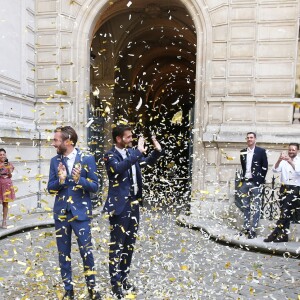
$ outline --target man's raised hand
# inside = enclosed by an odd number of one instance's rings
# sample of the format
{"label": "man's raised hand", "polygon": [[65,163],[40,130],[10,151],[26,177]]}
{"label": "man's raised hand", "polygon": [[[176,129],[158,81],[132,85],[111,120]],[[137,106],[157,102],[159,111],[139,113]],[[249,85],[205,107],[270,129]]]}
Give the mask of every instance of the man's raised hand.
{"label": "man's raised hand", "polygon": [[143,136],[140,136],[138,140],[138,147],[137,147],[140,152],[143,153],[147,151],[147,147],[145,147],[145,140]]}

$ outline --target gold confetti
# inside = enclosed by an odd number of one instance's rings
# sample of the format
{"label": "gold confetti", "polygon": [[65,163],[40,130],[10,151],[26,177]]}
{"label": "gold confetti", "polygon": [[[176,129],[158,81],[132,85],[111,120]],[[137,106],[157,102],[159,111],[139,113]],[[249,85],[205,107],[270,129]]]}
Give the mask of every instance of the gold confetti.
{"label": "gold confetti", "polygon": [[52,210],[52,208],[46,206],[45,205],[44,210],[47,211],[51,212]]}
{"label": "gold confetti", "polygon": [[180,124],[182,123],[183,113],[181,110],[176,113],[174,115],[171,121],[172,124]]}
{"label": "gold confetti", "polygon": [[95,271],[89,270],[85,272],[84,273],[85,276],[95,275],[98,273]]}
{"label": "gold confetti", "polygon": [[135,294],[131,293],[130,293],[126,295],[125,298],[126,299],[136,299],[137,296]]}
{"label": "gold confetti", "polygon": [[62,95],[66,96],[67,94],[67,92],[62,90],[56,90],[55,93],[57,95]]}
{"label": "gold confetti", "polygon": [[209,191],[204,190],[200,190],[200,193],[203,194],[209,194]]}
{"label": "gold confetti", "polygon": [[39,181],[43,178],[43,174],[37,174],[35,177],[36,180]]}
{"label": "gold confetti", "polygon": [[38,270],[36,273],[36,277],[38,278],[43,276],[44,274],[45,273],[41,270]]}
{"label": "gold confetti", "polygon": [[71,222],[77,219],[78,217],[78,215],[77,215],[72,218],[67,221],[70,222]]}
{"label": "gold confetti", "polygon": [[258,275],[257,273],[259,279],[260,278],[262,277],[262,270],[258,269],[257,271]]}

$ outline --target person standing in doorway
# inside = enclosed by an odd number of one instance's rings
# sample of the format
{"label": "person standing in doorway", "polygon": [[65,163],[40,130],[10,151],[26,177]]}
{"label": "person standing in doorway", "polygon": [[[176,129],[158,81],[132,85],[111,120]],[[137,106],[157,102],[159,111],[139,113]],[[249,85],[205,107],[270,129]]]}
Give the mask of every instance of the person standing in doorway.
{"label": "person standing in doorway", "polygon": [[14,201],[15,199],[15,193],[12,181],[11,179],[14,168],[13,164],[9,163],[7,158],[5,149],[1,148],[0,151],[0,202],[2,203],[3,207],[3,211],[2,228],[6,229],[7,227],[8,203]]}
{"label": "person standing in doorway", "polygon": [[[244,221],[243,232],[247,235],[250,240],[256,237],[256,231],[260,219],[261,201],[262,186],[265,182],[265,178],[268,170],[268,161],[267,157],[266,150],[262,148],[256,146],[256,133],[252,132],[248,132],[246,138],[247,144],[247,148],[241,150],[240,155],[240,159],[242,170],[242,185],[240,189],[242,197],[242,201],[244,217]],[[250,220],[252,214],[252,223]]]}
{"label": "person standing in doorway", "polygon": [[281,173],[280,181],[281,179],[280,195],[281,199],[280,204],[280,219],[276,222],[276,226],[272,233],[263,241],[266,242],[288,242],[288,236],[292,212],[300,208],[300,207],[297,207],[299,197],[300,183],[300,160],[298,156],[299,144],[297,143],[289,143],[288,154],[282,152],[273,168],[273,173]]}
{"label": "person standing in doorway", "polygon": [[56,234],[56,239],[59,256],[59,263],[65,290],[64,299],[74,299],[74,295],[71,264],[71,238],[73,230],[76,237],[83,263],[86,282],[90,299],[101,299],[99,292],[95,291],[95,279],[94,260],[92,251],[91,230],[92,206],[90,194],[98,191],[98,181],[96,164],[93,156],[82,153],[79,149],[75,148],[78,138],[76,131],[70,126],[57,127],[54,133],[54,137],[52,145],[56,148],[57,154],[51,160],[48,187],[49,192],[56,195],[53,211]]}
{"label": "person standing in doorway", "polygon": [[133,135],[131,127],[123,124],[113,128],[112,135],[115,145],[105,154],[104,159],[109,181],[109,186],[108,195],[103,210],[109,214],[110,228],[109,267],[109,272],[111,280],[112,292],[119,300],[124,296],[123,291],[135,291],[136,287],[128,281],[128,277],[139,224],[139,207],[142,196],[142,181],[141,168],[146,166],[153,165],[162,154],[162,150],[161,146],[154,136],[152,139],[154,149],[148,157],[143,156],[146,150],[144,137],[138,138],[138,145],[136,149],[132,148]]}

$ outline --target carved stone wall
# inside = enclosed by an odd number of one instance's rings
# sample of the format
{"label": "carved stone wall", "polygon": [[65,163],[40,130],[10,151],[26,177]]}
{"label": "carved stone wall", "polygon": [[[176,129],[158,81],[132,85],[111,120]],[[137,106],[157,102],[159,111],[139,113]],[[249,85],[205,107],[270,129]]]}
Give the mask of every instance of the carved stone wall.
{"label": "carved stone wall", "polygon": [[0,147],[6,150],[8,159],[16,167],[13,176],[13,183],[17,190],[18,201],[11,204],[10,213],[20,212],[25,212],[37,206],[37,195],[41,181],[37,180],[42,171],[39,162],[39,149],[37,146],[38,133],[35,121],[35,28],[35,0],[29,0],[20,1],[16,0],[2,0],[0,14],[1,24],[0,71]]}
{"label": "carved stone wall", "polygon": [[[197,199],[205,196],[216,199],[229,197],[231,193],[231,184],[235,170],[239,165],[238,152],[245,144],[245,134],[249,131],[257,131],[259,143],[270,150],[270,163],[289,141],[299,141],[299,124],[293,124],[295,84],[299,22],[299,0],[258,0],[254,1],[236,0],[191,0],[187,1],[173,0],[177,4],[185,7],[193,21],[197,39],[194,141],[193,166],[193,196]],[[95,32],[108,16],[104,14],[111,7],[115,7],[114,14],[121,10],[129,9],[127,1],[85,0],[29,0],[23,1],[5,0],[7,20],[14,20],[3,25],[12,34],[1,47],[0,76],[0,128],[1,138],[13,157],[20,157],[19,152],[22,159],[13,159],[19,174],[14,177],[21,190],[20,197],[28,198],[38,187],[45,188],[49,159],[54,153],[50,146],[52,135],[51,130],[61,124],[71,124],[78,130],[82,147],[86,147],[87,137],[87,130],[85,126],[88,117],[87,110],[90,94],[90,47]],[[31,170],[29,176],[29,184],[22,180],[26,173],[24,154]],[[41,184],[34,179],[37,173],[43,173],[45,180]],[[41,131],[42,149],[32,145],[38,138]],[[33,166],[42,154],[42,162],[37,169]],[[111,60],[107,65],[108,70],[114,68]],[[112,83],[111,76],[105,79]],[[153,1],[159,8],[159,1]],[[138,5],[144,5],[142,0]]]}
{"label": "carved stone wall", "polygon": [[[294,141],[300,142],[297,132],[299,128],[296,124],[292,125],[294,116],[295,72],[297,60],[297,39],[299,28],[299,1],[247,1],[206,1],[212,24],[212,52],[211,60],[207,60],[207,74],[208,78],[207,91],[207,120],[203,135],[204,156],[203,171],[206,175],[204,179],[204,195],[214,199],[226,199],[232,196],[234,174],[236,169],[240,168],[239,155],[239,150],[245,146],[245,136],[248,131],[255,131],[258,135],[258,143],[269,150],[269,163],[271,168],[278,151],[285,148],[286,143]],[[204,196],[200,191],[198,197]],[[272,176],[270,171],[268,177]]]}

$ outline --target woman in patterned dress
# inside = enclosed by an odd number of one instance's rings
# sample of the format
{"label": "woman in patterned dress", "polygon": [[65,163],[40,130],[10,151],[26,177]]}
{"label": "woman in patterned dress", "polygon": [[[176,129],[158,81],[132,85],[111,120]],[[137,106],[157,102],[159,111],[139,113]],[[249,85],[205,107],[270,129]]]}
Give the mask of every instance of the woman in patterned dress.
{"label": "woman in patterned dress", "polygon": [[1,148],[0,151],[0,203],[2,203],[3,207],[3,211],[2,228],[7,228],[7,223],[6,225],[7,220],[8,210],[8,203],[14,200],[15,198],[15,194],[13,184],[11,179],[13,170],[14,170],[14,166],[10,163],[8,162],[5,149]]}

